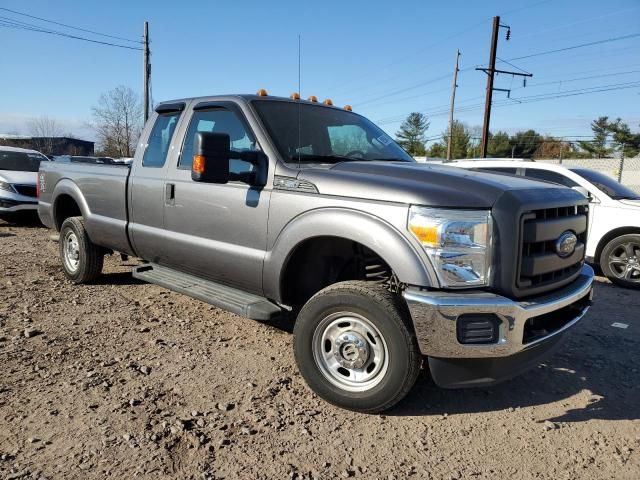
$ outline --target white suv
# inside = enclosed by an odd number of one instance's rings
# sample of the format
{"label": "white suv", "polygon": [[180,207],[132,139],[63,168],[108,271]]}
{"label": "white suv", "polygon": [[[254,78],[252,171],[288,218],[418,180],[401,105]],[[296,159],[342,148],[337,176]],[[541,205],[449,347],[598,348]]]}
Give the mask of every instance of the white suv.
{"label": "white suv", "polygon": [[4,146],[0,146],[0,217],[26,210],[37,211],[38,202],[36,185],[39,166],[41,161],[49,161],[46,156],[34,150]]}
{"label": "white suv", "polygon": [[540,162],[507,159],[493,160],[474,160],[454,161],[446,164],[453,166],[480,171],[486,171],[523,176],[533,179],[547,181],[563,185],[578,190],[590,199],[588,238],[586,248],[587,261],[600,267],[605,276],[618,285],[640,289],[640,195],[606,175],[590,169],[575,167],[566,168],[562,166]]}

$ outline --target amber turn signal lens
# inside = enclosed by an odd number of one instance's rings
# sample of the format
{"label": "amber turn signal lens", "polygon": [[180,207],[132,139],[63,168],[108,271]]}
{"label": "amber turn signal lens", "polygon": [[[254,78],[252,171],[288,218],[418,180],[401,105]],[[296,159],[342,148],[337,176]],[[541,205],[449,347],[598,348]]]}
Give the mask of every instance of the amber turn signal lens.
{"label": "amber turn signal lens", "polygon": [[312,96],[308,97],[308,101],[313,102],[314,102],[314,103],[318,101],[317,97],[314,95],[310,95]]}
{"label": "amber turn signal lens", "polygon": [[258,96],[268,96],[266,89],[259,89],[256,94]]}
{"label": "amber turn signal lens", "polygon": [[421,243],[428,246],[435,247],[438,243],[438,230],[437,226],[425,225],[410,225],[409,227],[413,234],[419,239]]}
{"label": "amber turn signal lens", "polygon": [[351,112],[352,110],[352,106],[350,105],[345,105],[343,108],[344,110],[349,111]]}
{"label": "amber turn signal lens", "polygon": [[193,157],[192,170],[194,173],[199,174],[204,174],[205,170],[205,156],[201,155],[194,155]]}
{"label": "amber turn signal lens", "polygon": [[326,105],[331,106],[333,105],[333,103],[331,99],[327,98],[328,99],[325,99],[323,103]]}
{"label": "amber turn signal lens", "polygon": [[295,92],[291,94],[290,97],[292,100],[300,100],[300,94],[297,92]]}

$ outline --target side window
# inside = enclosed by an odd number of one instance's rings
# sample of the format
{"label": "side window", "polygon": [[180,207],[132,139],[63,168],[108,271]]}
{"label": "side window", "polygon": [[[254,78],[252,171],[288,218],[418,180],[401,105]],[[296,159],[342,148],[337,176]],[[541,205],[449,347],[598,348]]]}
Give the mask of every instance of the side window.
{"label": "side window", "polygon": [[[255,140],[250,132],[235,113],[224,108],[213,108],[215,109],[195,111],[190,122],[185,138],[178,167],[182,169],[191,169],[194,151],[194,143],[197,132],[227,133],[230,137],[231,151],[242,151],[255,150],[256,146]],[[232,179],[237,179],[252,172],[254,167],[251,163],[238,159],[231,158],[230,163],[230,171]]]}
{"label": "side window", "polygon": [[535,169],[527,168],[524,175],[525,177],[535,179],[542,180],[558,184],[569,187],[573,187],[579,185],[563,175],[556,172],[539,169]]}
{"label": "side window", "polygon": [[370,150],[370,144],[366,137],[366,133],[363,129],[356,125],[346,125],[342,126],[328,126],[328,133],[331,145],[331,149],[334,155],[345,155],[354,152],[361,152],[365,154]]}
{"label": "side window", "polygon": [[514,174],[518,173],[516,168],[501,167],[490,167],[486,168],[475,168],[471,170],[482,172],[499,173],[516,175]]}
{"label": "side window", "polygon": [[151,131],[147,146],[145,150],[142,163],[143,167],[160,168],[164,166],[173,135],[181,112],[171,112],[173,113],[163,114],[158,116],[154,125]]}

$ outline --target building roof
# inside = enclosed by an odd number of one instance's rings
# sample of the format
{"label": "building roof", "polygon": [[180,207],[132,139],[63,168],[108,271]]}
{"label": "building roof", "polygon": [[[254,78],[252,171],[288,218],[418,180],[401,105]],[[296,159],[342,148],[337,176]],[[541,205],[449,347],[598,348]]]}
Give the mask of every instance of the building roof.
{"label": "building roof", "polygon": [[95,143],[94,141],[81,139],[75,137],[67,136],[54,136],[48,137],[27,135],[9,134],[4,134],[0,133],[0,139],[15,140],[27,140],[47,138],[58,139],[72,140],[82,142]]}

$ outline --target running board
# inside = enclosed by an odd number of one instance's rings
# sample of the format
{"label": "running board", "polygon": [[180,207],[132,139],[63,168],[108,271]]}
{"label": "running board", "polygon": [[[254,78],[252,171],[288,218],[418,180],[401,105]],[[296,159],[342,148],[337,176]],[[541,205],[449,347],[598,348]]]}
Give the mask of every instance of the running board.
{"label": "running board", "polygon": [[152,283],[189,296],[223,309],[251,319],[265,321],[274,320],[281,314],[282,310],[279,306],[262,297],[209,281],[165,267],[149,263],[133,268],[133,277],[147,282]]}

